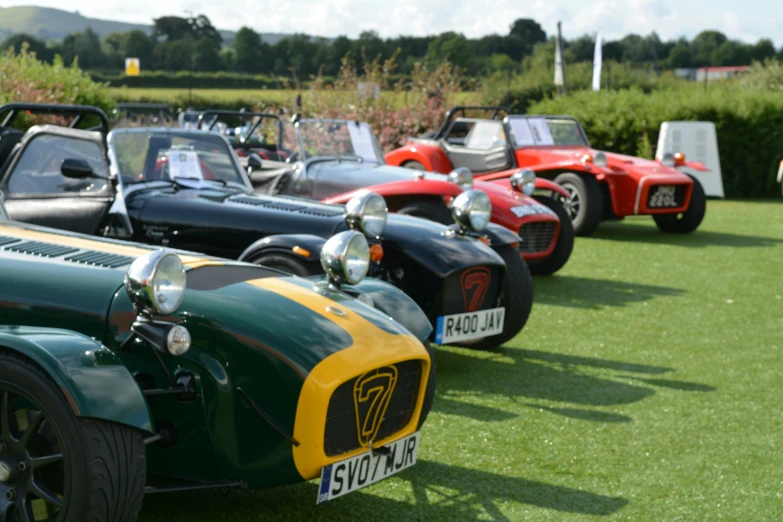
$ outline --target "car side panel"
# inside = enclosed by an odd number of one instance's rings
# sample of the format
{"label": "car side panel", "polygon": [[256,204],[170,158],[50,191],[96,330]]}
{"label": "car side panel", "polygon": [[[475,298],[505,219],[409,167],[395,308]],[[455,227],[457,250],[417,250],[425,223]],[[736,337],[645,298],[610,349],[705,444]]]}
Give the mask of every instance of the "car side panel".
{"label": "car side panel", "polygon": [[385,160],[389,165],[398,166],[403,166],[407,162],[413,161],[421,163],[427,171],[437,172],[447,174],[454,168],[452,164],[445,152],[439,147],[431,145],[413,142],[409,142],[404,146],[390,152],[385,155]]}

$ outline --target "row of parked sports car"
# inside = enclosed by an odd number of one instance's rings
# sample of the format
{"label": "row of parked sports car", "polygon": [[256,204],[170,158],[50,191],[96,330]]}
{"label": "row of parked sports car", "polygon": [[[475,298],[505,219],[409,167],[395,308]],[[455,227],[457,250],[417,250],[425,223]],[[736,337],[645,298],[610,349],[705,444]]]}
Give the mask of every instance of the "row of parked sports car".
{"label": "row of parked sports car", "polygon": [[[569,118],[514,116],[494,107],[480,108],[489,118],[468,118],[466,106],[450,110],[441,129],[384,156],[367,123],[295,118],[291,123],[264,113],[205,111],[183,128],[144,127],[114,128],[98,107],[12,104],[0,107],[0,310],[0,520],[88,520],[122,522],[136,520],[145,493],[229,486],[272,487],[320,477],[318,503],[342,496],[416,464],[420,429],[433,403],[436,372],[431,343],[491,349],[515,337],[526,323],[533,303],[531,272],[550,276],[566,264],[573,247],[575,233],[588,234],[603,220],[650,213],[664,232],[688,232],[699,226],[706,204],[697,181],[675,170],[685,159],[676,155],[657,163],[593,151],[577,121]],[[42,115],[57,115],[56,124],[24,126]]]}

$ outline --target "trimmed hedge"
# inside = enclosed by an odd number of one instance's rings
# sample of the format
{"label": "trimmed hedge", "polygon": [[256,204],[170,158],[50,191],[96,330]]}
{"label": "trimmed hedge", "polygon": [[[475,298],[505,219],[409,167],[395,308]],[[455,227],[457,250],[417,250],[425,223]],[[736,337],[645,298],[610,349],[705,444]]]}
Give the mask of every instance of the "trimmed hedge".
{"label": "trimmed hedge", "polygon": [[694,85],[663,89],[647,93],[635,89],[618,91],[578,92],[569,96],[545,100],[531,105],[527,112],[531,114],[566,114],[575,116],[581,121],[594,148],[626,154],[636,155],[646,135],[653,145],[657,144],[660,125],[666,121],[710,121],[715,123],[725,192],[728,197],[779,197],[780,190],[776,183],[775,177],[783,149],[783,97],[779,93],[747,90],[728,84],[710,87],[706,92],[702,86]]}
{"label": "trimmed hedge", "polygon": [[106,82],[112,87],[159,88],[173,88],[186,89],[192,85],[193,88],[210,89],[279,89],[284,87],[279,79],[263,75],[251,75],[220,72],[210,73],[196,72],[192,75],[187,71],[172,73],[158,71],[142,72],[140,76],[130,77],[123,74],[113,75],[95,71],[90,73],[93,79],[98,82]]}

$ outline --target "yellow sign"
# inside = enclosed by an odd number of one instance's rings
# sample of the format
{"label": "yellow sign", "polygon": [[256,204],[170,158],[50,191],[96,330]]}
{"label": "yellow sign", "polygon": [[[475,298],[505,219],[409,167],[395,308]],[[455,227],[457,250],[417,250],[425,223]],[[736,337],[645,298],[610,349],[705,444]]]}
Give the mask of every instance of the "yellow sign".
{"label": "yellow sign", "polygon": [[140,60],[137,58],[126,58],[125,63],[125,72],[126,76],[139,76],[140,72]]}

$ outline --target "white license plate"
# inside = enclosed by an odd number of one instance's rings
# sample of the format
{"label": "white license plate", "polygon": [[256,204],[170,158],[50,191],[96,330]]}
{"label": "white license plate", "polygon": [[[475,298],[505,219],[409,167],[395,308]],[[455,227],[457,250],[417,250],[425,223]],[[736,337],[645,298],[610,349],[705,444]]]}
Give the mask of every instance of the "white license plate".
{"label": "white license plate", "polygon": [[478,339],[502,333],[504,323],[505,309],[503,307],[487,310],[442,316],[437,319],[435,344],[448,344],[454,342]]}
{"label": "white license plate", "polygon": [[420,434],[417,432],[409,436],[384,446],[384,454],[369,452],[326,466],[322,470],[317,505],[352,492],[382,480],[412,466],[416,463],[419,444]]}

